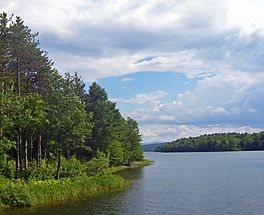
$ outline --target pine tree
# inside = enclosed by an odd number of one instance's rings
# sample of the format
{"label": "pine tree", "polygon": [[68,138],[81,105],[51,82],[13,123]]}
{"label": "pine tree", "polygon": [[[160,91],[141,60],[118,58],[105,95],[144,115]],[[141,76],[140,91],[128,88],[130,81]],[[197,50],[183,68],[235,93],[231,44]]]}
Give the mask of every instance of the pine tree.
{"label": "pine tree", "polygon": [[128,164],[129,164],[134,161],[139,161],[143,159],[143,152],[140,143],[142,140],[139,130],[138,125],[136,121],[129,117],[127,119],[126,134],[125,136],[126,138],[124,142],[125,154]]}

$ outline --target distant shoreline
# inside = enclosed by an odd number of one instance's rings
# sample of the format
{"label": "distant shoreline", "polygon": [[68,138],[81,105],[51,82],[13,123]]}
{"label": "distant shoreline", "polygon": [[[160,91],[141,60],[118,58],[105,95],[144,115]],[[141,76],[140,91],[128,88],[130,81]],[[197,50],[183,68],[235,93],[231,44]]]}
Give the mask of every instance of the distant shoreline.
{"label": "distant shoreline", "polygon": [[233,151],[255,151],[264,150],[264,131],[259,133],[255,133],[251,134],[246,133],[242,134],[238,133],[221,133],[206,135],[202,135],[198,137],[192,137],[179,139],[168,143],[161,144],[154,149],[154,151],[159,152],[210,152]]}

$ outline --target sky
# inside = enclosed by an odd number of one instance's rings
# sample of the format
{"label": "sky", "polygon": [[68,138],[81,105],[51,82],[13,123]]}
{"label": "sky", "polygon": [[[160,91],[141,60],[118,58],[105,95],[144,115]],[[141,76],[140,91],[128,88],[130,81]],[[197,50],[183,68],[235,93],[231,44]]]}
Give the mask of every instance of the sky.
{"label": "sky", "polygon": [[264,130],[264,16],[264,1],[258,0],[119,0],[0,0],[0,11],[20,16],[33,31],[40,33],[39,37],[42,49],[48,51],[50,58],[55,62],[54,66],[63,74],[67,72],[72,73],[76,72],[81,75],[87,85],[95,81],[104,87],[112,101],[117,102],[117,106],[125,117],[131,117],[138,121],[143,138],[143,143],[170,141],[183,137],[196,136],[207,133],[232,132],[256,132]]}

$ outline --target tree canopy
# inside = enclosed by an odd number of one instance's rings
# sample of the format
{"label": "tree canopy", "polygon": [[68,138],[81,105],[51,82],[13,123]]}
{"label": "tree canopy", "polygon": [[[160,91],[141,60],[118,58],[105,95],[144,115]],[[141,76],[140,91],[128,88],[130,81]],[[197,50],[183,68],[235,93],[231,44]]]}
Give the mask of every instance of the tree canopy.
{"label": "tree canopy", "polygon": [[141,139],[137,123],[130,118],[126,119],[122,116],[114,103],[108,99],[106,91],[96,83],[92,83],[87,92],[83,79],[76,74],[66,74],[62,76],[60,72],[53,68],[53,63],[49,58],[46,52],[39,48],[38,33],[32,33],[30,28],[26,26],[20,17],[10,17],[3,12],[0,16],[0,170],[10,160],[15,160],[17,178],[26,173],[28,168],[36,162],[39,169],[43,161],[58,160],[58,168],[56,177],[58,180],[60,176],[61,158],[73,158],[89,160],[103,153],[109,160],[112,165],[126,164],[144,158],[140,145]]}

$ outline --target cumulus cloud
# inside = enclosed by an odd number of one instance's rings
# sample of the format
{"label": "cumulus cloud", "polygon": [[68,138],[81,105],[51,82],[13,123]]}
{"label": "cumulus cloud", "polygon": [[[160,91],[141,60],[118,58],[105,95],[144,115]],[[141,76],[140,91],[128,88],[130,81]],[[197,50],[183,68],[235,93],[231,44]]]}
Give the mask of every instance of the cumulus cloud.
{"label": "cumulus cloud", "polygon": [[143,93],[135,95],[133,98],[126,99],[122,98],[115,98],[111,99],[112,101],[121,103],[136,104],[142,104],[149,103],[154,104],[158,102],[159,104],[159,100],[168,94],[167,93],[167,92],[160,90],[158,90],[153,92],[147,93]]}
{"label": "cumulus cloud", "polygon": [[[3,11],[21,16],[34,31],[39,31],[43,48],[48,50],[58,69],[63,72],[79,72],[88,82],[105,77],[110,77],[142,71],[171,71],[187,73],[188,77],[207,75],[212,73],[237,70],[246,71],[262,71],[264,19],[262,13],[264,6],[263,2],[259,1],[241,0],[238,5],[236,0],[215,1],[205,0],[193,1],[195,0],[177,1],[149,0],[143,1],[113,0],[109,1],[97,0],[54,0],[28,0],[26,5],[23,0],[1,0],[0,5]],[[140,61],[149,56],[154,56],[150,61]]]}
{"label": "cumulus cloud", "polygon": [[143,124],[159,123],[164,124],[224,124],[243,125],[248,124],[256,126],[263,125],[264,113],[263,108],[264,88],[260,86],[264,83],[264,73],[255,73],[253,77],[250,73],[237,72],[237,73],[228,74],[222,73],[212,77],[208,77],[198,81],[197,87],[192,91],[188,91],[177,95],[174,101],[162,104],[161,102],[150,103],[148,107],[140,108],[129,114]]}
{"label": "cumulus cloud", "polygon": [[222,126],[216,125],[206,126],[184,125],[186,124],[180,125],[169,125],[151,124],[153,125],[149,125],[141,126],[141,131],[143,138],[144,143],[161,142],[165,142],[174,140],[186,137],[190,137],[199,136],[204,134],[225,133],[231,132],[244,133],[250,133],[259,132],[263,130],[261,129],[248,126],[244,126],[236,127],[230,125]]}
{"label": "cumulus cloud", "polygon": [[[226,131],[230,129],[236,131],[253,131],[255,126],[262,126],[264,117],[263,109],[264,81],[263,73],[264,41],[264,3],[260,0],[198,0],[173,1],[155,0],[112,0],[108,1],[100,0],[27,0],[26,4],[21,0],[0,0],[0,8],[5,12],[21,16],[27,25],[34,31],[39,31],[41,46],[49,52],[49,56],[55,61],[55,66],[61,73],[70,72],[78,72],[85,81],[90,82],[103,78],[148,71],[155,72],[175,72],[184,74],[189,78],[200,77],[195,89],[176,95],[173,101],[165,103],[160,101],[167,93],[163,91],[157,91],[139,94],[129,99],[121,98],[115,100],[122,103],[140,105],[145,106],[127,114],[137,119],[140,123],[145,141],[150,141],[155,139],[174,139],[188,134],[193,135],[214,131]],[[205,124],[220,124],[214,127],[206,127]],[[129,77],[120,82],[132,81]],[[150,128],[151,123],[158,127]]]}
{"label": "cumulus cloud", "polygon": [[110,57],[103,57],[97,58],[89,56],[81,56],[63,52],[59,52],[52,50],[49,55],[54,59],[58,59],[55,62],[55,66],[66,72],[78,72],[85,80],[92,81],[102,78],[117,76],[143,71],[162,72],[173,71],[185,74],[190,78],[197,77],[205,77],[216,73],[216,68],[224,70],[232,70],[225,65],[220,65],[220,63],[215,63],[210,64],[203,60],[197,58],[197,53],[193,50],[188,50],[171,53],[160,53],[150,60],[144,60],[148,54],[144,53],[130,54],[126,52],[119,53],[118,51]]}

